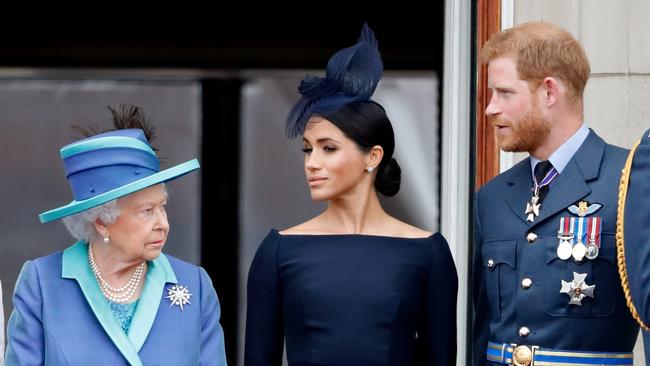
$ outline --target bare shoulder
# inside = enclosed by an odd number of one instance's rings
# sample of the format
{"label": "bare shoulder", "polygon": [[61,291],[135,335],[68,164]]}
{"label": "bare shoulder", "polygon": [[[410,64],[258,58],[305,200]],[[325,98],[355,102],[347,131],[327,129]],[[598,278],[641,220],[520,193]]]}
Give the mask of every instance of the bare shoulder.
{"label": "bare shoulder", "polygon": [[[424,230],[391,217],[387,216],[381,223],[368,230],[368,235],[376,235],[396,237],[407,238],[427,238],[431,236],[432,232]],[[340,234],[344,234],[341,228],[328,222],[321,216],[317,216],[305,222],[287,229],[278,232],[282,235],[317,235]]]}
{"label": "bare shoulder", "polygon": [[319,216],[317,216],[305,222],[295,226],[279,231],[280,235],[290,235],[319,234],[323,232],[322,226],[320,221]]}
{"label": "bare shoulder", "polygon": [[389,225],[391,231],[394,232],[394,236],[404,237],[411,238],[425,238],[429,237],[434,234],[429,231],[422,229],[399,220],[391,217]]}

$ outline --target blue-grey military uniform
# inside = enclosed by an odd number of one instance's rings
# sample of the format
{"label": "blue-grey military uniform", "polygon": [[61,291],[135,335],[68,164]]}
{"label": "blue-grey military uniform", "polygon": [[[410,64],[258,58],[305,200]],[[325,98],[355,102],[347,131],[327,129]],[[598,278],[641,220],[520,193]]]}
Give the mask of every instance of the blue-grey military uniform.
{"label": "blue-grey military uniform", "polygon": [[[615,360],[613,364],[632,364],[632,352],[639,328],[629,311],[621,288],[617,266],[615,238],[619,177],[627,155],[626,150],[606,143],[591,130],[587,137],[552,184],[541,205],[539,215],[530,223],[524,213],[527,202],[531,200],[533,183],[530,157],[489,182],[476,193],[474,208],[474,253],[473,284],[475,316],[474,321],[473,365],[515,364],[515,353],[526,349],[530,351],[535,365],[559,363],[568,364],[601,364]],[[581,202],[594,207],[602,206],[594,213],[584,217],[599,217],[601,221],[599,254],[596,258],[577,261],[572,258],[564,260],[558,257],[558,234],[561,218],[579,217],[567,209]],[[560,291],[578,278],[583,278],[583,290],[591,287],[591,293],[576,303],[570,304],[571,296]],[[571,284],[574,296],[577,290]]]}
{"label": "blue-grey military uniform", "polygon": [[642,135],[637,147],[630,154],[623,175],[625,185],[621,185],[622,200],[621,204],[624,214],[619,217],[619,223],[622,235],[618,244],[623,251],[625,259],[620,268],[625,274],[626,281],[622,285],[630,291],[629,305],[638,317],[638,321],[643,324],[644,328],[643,336],[645,351],[646,364],[650,365],[650,226],[650,129]]}

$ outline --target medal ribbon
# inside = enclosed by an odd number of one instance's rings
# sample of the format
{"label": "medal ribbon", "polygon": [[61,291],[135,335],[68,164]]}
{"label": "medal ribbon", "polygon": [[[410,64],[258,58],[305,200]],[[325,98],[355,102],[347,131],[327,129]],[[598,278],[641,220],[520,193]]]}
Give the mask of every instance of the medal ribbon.
{"label": "medal ribbon", "polygon": [[555,168],[556,167],[552,167],[547,173],[544,177],[541,182],[537,182],[537,178],[534,179],[534,185],[533,190],[535,195],[539,194],[539,189],[550,184],[551,181],[556,178],[559,174]]}
{"label": "medal ribbon", "polygon": [[599,217],[591,217],[588,219],[589,235],[589,243],[596,245],[600,249],[600,235],[602,228],[602,219]]}
{"label": "medal ribbon", "polygon": [[[569,217],[561,217],[559,230],[558,234],[571,234],[572,232],[570,227],[570,223],[571,221]],[[574,240],[570,240],[571,242]],[[557,236],[560,237],[560,235]]]}
{"label": "medal ribbon", "polygon": [[584,244],[583,237],[585,237],[587,233],[587,221],[585,217],[571,217],[571,232],[576,232],[576,239],[574,242],[575,244],[580,243]]}

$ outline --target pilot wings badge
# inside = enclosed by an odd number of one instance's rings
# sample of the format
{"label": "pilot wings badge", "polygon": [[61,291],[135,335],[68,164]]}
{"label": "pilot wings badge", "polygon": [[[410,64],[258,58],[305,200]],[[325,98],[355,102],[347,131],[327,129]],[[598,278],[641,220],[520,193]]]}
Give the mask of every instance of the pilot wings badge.
{"label": "pilot wings badge", "polygon": [[603,205],[596,203],[590,204],[586,201],[580,201],[577,205],[573,205],[568,207],[568,211],[577,216],[582,217],[593,214],[599,210]]}

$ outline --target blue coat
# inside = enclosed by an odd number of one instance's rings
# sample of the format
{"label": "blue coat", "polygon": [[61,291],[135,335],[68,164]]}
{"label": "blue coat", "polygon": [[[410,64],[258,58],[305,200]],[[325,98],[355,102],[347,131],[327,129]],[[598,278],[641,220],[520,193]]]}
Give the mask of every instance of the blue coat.
{"label": "blue coat", "polygon": [[[475,196],[474,293],[475,318],[474,323],[474,365],[486,365],[486,347],[488,341],[536,346],[559,350],[618,352],[632,352],[639,328],[629,313],[619,281],[615,243],[617,196],[620,173],[627,155],[626,150],[607,144],[591,130],[587,138],[554,182],[542,204],[540,215],[531,222],[526,221],[525,208],[531,197],[532,178],[529,158],[524,160],[485,185]],[[600,255],[595,259],[578,262],[559,259],[556,253],[560,218],[575,216],[566,209],[580,201],[602,204],[602,208],[593,215],[602,218],[602,229]],[[573,279],[573,272],[587,275],[585,283],[595,286],[594,297],[582,299],[582,306],[570,305],[568,295],[560,292],[563,280],[568,282]],[[537,237],[531,243],[527,240],[530,232]]]}
{"label": "blue coat", "polygon": [[[26,262],[20,274],[13,297],[14,309],[8,324],[8,345],[5,365],[112,365],[226,365],[222,328],[219,323],[220,307],[216,293],[207,274],[202,268],[163,254],[149,263],[145,284],[127,336],[120,327],[101,292],[88,263],[86,243],[78,242],[67,250]],[[171,306],[165,290],[172,284],[185,285],[191,294],[190,302],[182,310],[177,306]]]}

